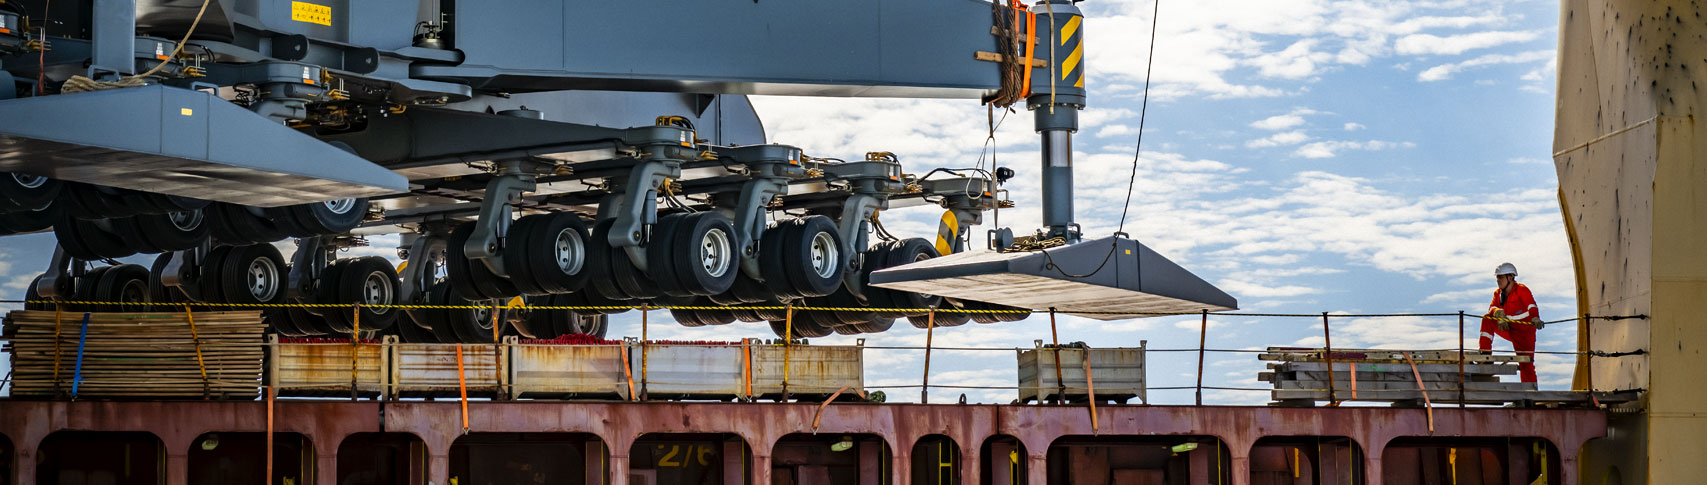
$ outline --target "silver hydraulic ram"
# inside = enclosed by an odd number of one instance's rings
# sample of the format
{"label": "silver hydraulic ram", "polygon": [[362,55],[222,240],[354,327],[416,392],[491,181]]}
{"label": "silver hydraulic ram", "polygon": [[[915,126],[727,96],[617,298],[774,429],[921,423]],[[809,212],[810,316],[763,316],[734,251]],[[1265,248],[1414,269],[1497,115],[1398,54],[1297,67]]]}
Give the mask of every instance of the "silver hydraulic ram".
{"label": "silver hydraulic ram", "polygon": [[1054,16],[1037,14],[1038,43],[1054,51],[1047,58],[1040,48],[1037,58],[1056,59],[1051,68],[1035,67],[1027,108],[1034,112],[1035,129],[1042,137],[1042,232],[1022,245],[959,253],[872,272],[869,283],[874,286],[1041,310],[1046,309],[1102,320],[1237,309],[1236,299],[1123,233],[1085,241],[1073,215],[1072,134],[1078,130],[1078,113],[1085,105],[1082,13],[1068,0],[1049,0],[1054,4],[1037,6],[1033,11],[1053,10]]}

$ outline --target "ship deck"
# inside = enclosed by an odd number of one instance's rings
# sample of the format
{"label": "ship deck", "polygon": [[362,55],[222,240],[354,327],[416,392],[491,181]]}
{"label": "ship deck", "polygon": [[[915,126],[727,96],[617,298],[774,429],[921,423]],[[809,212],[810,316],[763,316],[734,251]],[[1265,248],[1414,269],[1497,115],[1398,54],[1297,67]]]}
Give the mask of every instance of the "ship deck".
{"label": "ship deck", "polygon": [[[61,463],[38,455],[38,448],[76,446],[75,440],[97,439],[101,432],[148,432],[158,439],[164,484],[203,483],[193,455],[209,449],[203,437],[220,433],[229,450],[241,450],[244,439],[261,440],[269,428],[300,443],[303,464],[281,462],[265,466],[296,466],[306,474],[294,483],[459,483],[451,479],[492,454],[470,453],[466,447],[487,443],[562,441],[581,454],[558,468],[578,470],[581,476],[554,478],[551,483],[666,483],[670,464],[695,465],[662,445],[655,454],[649,447],[672,439],[715,444],[699,450],[699,467],[720,477],[690,483],[818,483],[814,477],[838,477],[821,483],[1123,483],[1126,477],[1151,483],[1144,470],[1124,471],[1114,464],[1121,446],[1163,450],[1164,483],[1281,483],[1268,477],[1312,473],[1322,483],[1407,483],[1420,466],[1419,480],[1449,448],[1451,472],[1506,475],[1505,483],[1527,483],[1539,466],[1551,483],[1576,484],[1576,457],[1585,442],[1606,434],[1606,411],[1592,409],[1324,407],[1098,405],[1094,412],[1086,405],[998,405],[833,403],[470,401],[465,412],[458,401],[319,400],[285,399],[274,401],[0,401],[0,444],[11,444],[11,483],[37,483],[39,468]],[[349,472],[352,458],[399,440],[412,443],[395,479],[365,481]],[[820,446],[858,440],[850,459],[820,466],[807,463],[826,454]],[[251,461],[224,459],[221,474],[262,466],[260,452]],[[1099,466],[1108,471],[1093,481],[1072,474]],[[84,458],[100,460],[92,445]],[[925,459],[929,449],[950,450]]]}

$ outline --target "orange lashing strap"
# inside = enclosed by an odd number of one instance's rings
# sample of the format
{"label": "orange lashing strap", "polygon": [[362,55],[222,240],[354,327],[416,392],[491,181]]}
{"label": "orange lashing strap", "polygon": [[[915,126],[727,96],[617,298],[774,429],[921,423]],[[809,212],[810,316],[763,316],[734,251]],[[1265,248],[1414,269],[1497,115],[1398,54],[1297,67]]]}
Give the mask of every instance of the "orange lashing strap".
{"label": "orange lashing strap", "polygon": [[1034,58],[1037,36],[1035,31],[1036,25],[1036,14],[1031,12],[1022,5],[1019,6],[1027,19],[1027,44],[1024,58],[1022,64],[1023,73],[1022,80],[1022,91],[1021,98],[1029,97],[1031,94],[1031,78],[1033,67],[1032,63]]}
{"label": "orange lashing strap", "polygon": [[635,399],[635,388],[633,380],[629,355],[627,348],[627,343],[624,343],[619,346],[621,358],[623,363],[623,370],[624,378],[627,384],[628,390],[627,400],[632,401]]}
{"label": "orange lashing strap", "polygon": [[1096,410],[1096,399],[1090,359],[1089,348],[1084,348],[1083,363],[1087,386],[1087,401],[1089,404],[1089,410],[1094,433],[1100,430],[1098,416]]}
{"label": "orange lashing strap", "polygon": [[458,375],[461,418],[463,433],[467,434],[469,427],[469,423],[468,400],[464,365],[463,344],[456,344],[457,371]]}
{"label": "orange lashing strap", "polygon": [[1424,401],[1427,414],[1427,421],[1429,432],[1435,431],[1432,409],[1432,405],[1427,390],[1424,385],[1419,372],[1409,352],[1402,353],[1410,367]]}
{"label": "orange lashing strap", "polygon": [[184,305],[186,318],[195,348],[195,354],[203,385],[204,400],[209,398],[209,383],[202,352],[202,348],[198,333],[196,329],[190,305]]}

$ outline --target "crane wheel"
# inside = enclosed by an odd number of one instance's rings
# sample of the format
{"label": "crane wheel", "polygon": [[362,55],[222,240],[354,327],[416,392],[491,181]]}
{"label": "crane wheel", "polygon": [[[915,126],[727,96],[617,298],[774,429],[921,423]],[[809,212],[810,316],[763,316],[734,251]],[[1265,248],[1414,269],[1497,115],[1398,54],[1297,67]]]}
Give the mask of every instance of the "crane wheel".
{"label": "crane wheel", "polygon": [[[224,302],[244,305],[275,304],[283,300],[284,288],[288,273],[288,267],[278,249],[269,243],[232,247],[218,265],[204,268],[204,274],[217,271],[220,290]],[[250,309],[255,307],[239,308]]]}
{"label": "crane wheel", "polygon": [[412,319],[405,318],[395,323],[390,329],[398,338],[398,341],[402,343],[441,343],[436,335],[429,329],[418,324]]}
{"label": "crane wheel", "polygon": [[28,233],[50,229],[58,221],[63,218],[63,205],[55,201],[44,208],[37,210],[0,213],[0,231],[10,234]]}
{"label": "crane wheel", "polygon": [[324,318],[309,312],[299,307],[284,307],[285,313],[295,327],[304,332],[306,336],[333,335],[336,333],[325,322]]}
{"label": "crane wheel", "polygon": [[578,216],[572,213],[549,213],[521,217],[511,227],[508,239],[512,245],[504,253],[506,268],[515,268],[514,283],[522,292],[534,294],[565,293],[579,290],[585,286],[588,278],[587,263],[589,232]]}
{"label": "crane wheel", "polygon": [[691,297],[695,295],[683,283],[675,262],[675,252],[685,250],[674,245],[677,229],[686,218],[692,214],[680,213],[662,215],[652,227],[645,248],[649,267],[647,273],[652,276],[652,281],[664,295],[679,297]]}
{"label": "crane wheel", "polygon": [[[454,329],[448,316],[449,310],[445,309],[430,308],[416,310],[412,312],[426,328],[428,328],[440,343],[455,343],[463,341],[458,332]],[[456,296],[449,285],[441,282],[428,288],[424,293],[425,303],[429,305],[448,305]]]}
{"label": "crane wheel", "polygon": [[368,256],[338,261],[335,265],[339,268],[334,275],[330,269],[322,279],[322,287],[332,290],[321,292],[331,297],[319,301],[342,304],[361,304],[356,309],[338,308],[328,309],[323,316],[336,327],[356,328],[354,318],[360,318],[360,330],[382,330],[394,324],[401,313],[399,309],[386,306],[397,304],[399,281],[396,273],[389,261],[381,257]]}
{"label": "crane wheel", "polygon": [[685,327],[700,327],[707,324],[699,319],[698,311],[689,309],[670,309],[669,312],[676,322]]}
{"label": "crane wheel", "polygon": [[280,335],[290,337],[302,337],[309,334],[298,328],[288,312],[288,308],[276,307],[264,308],[261,314],[263,322],[267,324],[274,332]]}
{"label": "crane wheel", "polygon": [[841,254],[842,241],[834,222],[827,217],[816,215],[780,222],[761,236],[760,253],[770,263],[763,265],[766,285],[779,296],[824,296],[833,293],[842,283],[842,275],[852,255]]}
{"label": "crane wheel", "polygon": [[368,198],[348,198],[328,201],[296,205],[287,207],[289,213],[294,216],[298,225],[313,234],[323,235],[340,234],[355,229],[366,216],[370,205]]}
{"label": "crane wheel", "polygon": [[55,225],[55,235],[67,254],[74,258],[89,260],[121,258],[137,254],[121,237],[103,228],[94,221],[64,216],[59,223]]}
{"label": "crane wheel", "polygon": [[137,264],[121,264],[107,267],[95,280],[91,296],[93,300],[112,303],[96,306],[97,311],[129,312],[148,311],[146,303],[151,301],[148,286],[148,269]]}
{"label": "crane wheel", "polygon": [[577,312],[568,312],[563,320],[565,327],[564,334],[581,334],[603,339],[606,335],[608,327],[608,316],[601,314],[581,314]]}
{"label": "crane wheel", "polygon": [[0,177],[0,209],[8,211],[30,211],[44,209],[57,198],[62,188],[62,183],[58,180],[33,175],[18,173],[7,173]]}
{"label": "crane wheel", "polygon": [[484,263],[467,258],[464,251],[465,244],[471,236],[475,227],[475,223],[469,222],[459,226],[452,232],[447,240],[446,255],[446,270],[453,291],[463,299],[472,301],[514,297],[522,294],[510,281],[493,273]]}
{"label": "crane wheel", "polygon": [[[443,315],[448,326],[462,343],[490,343],[494,342],[492,309],[489,305],[489,301],[472,301],[459,298],[452,293],[446,305],[456,305],[462,307],[442,309]],[[477,307],[467,307],[470,305],[480,305]]]}
{"label": "crane wheel", "polygon": [[[667,243],[669,247],[670,269],[663,276],[667,278],[673,273],[683,290],[694,295],[712,295],[728,291],[739,271],[738,264],[739,255],[736,243],[734,226],[729,218],[718,212],[701,212],[686,215],[679,219],[668,240],[655,240],[653,244]],[[649,263],[662,260],[648,257]]]}

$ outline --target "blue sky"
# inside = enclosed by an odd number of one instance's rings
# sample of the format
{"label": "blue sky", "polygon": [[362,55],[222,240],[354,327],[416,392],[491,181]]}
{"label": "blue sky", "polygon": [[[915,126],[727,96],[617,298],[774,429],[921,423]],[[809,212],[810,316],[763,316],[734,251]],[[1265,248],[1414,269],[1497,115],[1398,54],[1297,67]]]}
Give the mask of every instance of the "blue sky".
{"label": "blue sky", "polygon": [[[1299,313],[1476,312],[1486,307],[1495,264],[1513,261],[1539,300],[1544,319],[1567,318],[1574,310],[1571,263],[1555,197],[1556,179],[1550,155],[1558,4],[1534,1],[1175,1],[1162,3],[1146,139],[1126,232],[1239,298],[1245,311]],[[772,142],[801,146],[811,155],[847,158],[869,151],[894,151],[911,171],[974,166],[984,145],[985,111],[975,100],[839,99],[762,97],[753,100]],[[1095,0],[1079,4],[1089,14],[1085,28],[1090,103],[1075,139],[1078,218],[1090,236],[1109,234],[1118,221],[1135,139],[1152,3],[1144,1]],[[1022,107],[997,131],[996,160],[1020,174],[1007,186],[1019,207],[1001,212],[1001,221],[1023,234],[1038,226],[1038,140]],[[1104,347],[1133,346],[1146,339],[1152,348],[1196,348],[1196,317],[1099,322],[1063,316],[1060,339]],[[1456,318],[1354,319],[1334,320],[1335,347],[1455,348]],[[1212,349],[1322,344],[1319,319],[1214,317],[1208,338]],[[933,384],[1013,386],[1016,365],[1011,351],[957,352],[933,353]],[[1049,335],[1046,317],[1023,322],[938,329],[937,345],[1026,348]],[[52,236],[8,237],[0,248],[0,283],[15,297],[45,261]],[[923,368],[920,351],[867,351],[867,384],[917,384]],[[1204,376],[1207,386],[1255,387],[1263,364],[1247,353],[1210,355]],[[1189,385],[1195,381],[1195,352],[1151,353],[1151,386]],[[771,336],[764,324],[685,329],[672,323],[651,328],[654,338],[727,339]],[[934,236],[938,211],[920,207],[882,214],[889,231],[904,236]],[[1568,388],[1572,362],[1557,356],[1540,357],[1542,388]],[[868,345],[924,345],[925,333],[901,322],[889,333],[866,336]],[[1573,350],[1574,326],[1559,325],[1541,332],[1541,350]],[[1267,392],[1212,391],[1205,400],[1226,404],[1267,402]],[[612,334],[639,335],[638,318],[629,313],[615,319]],[[1008,402],[1015,391],[966,391],[970,401]],[[1188,403],[1188,390],[1151,392],[1152,403]],[[916,388],[889,392],[890,400],[917,400]],[[934,390],[935,402],[953,400],[961,391]],[[852,343],[850,338],[830,337],[818,343]],[[1465,331],[1473,347],[1477,323]],[[390,247],[372,252],[394,257]]]}

